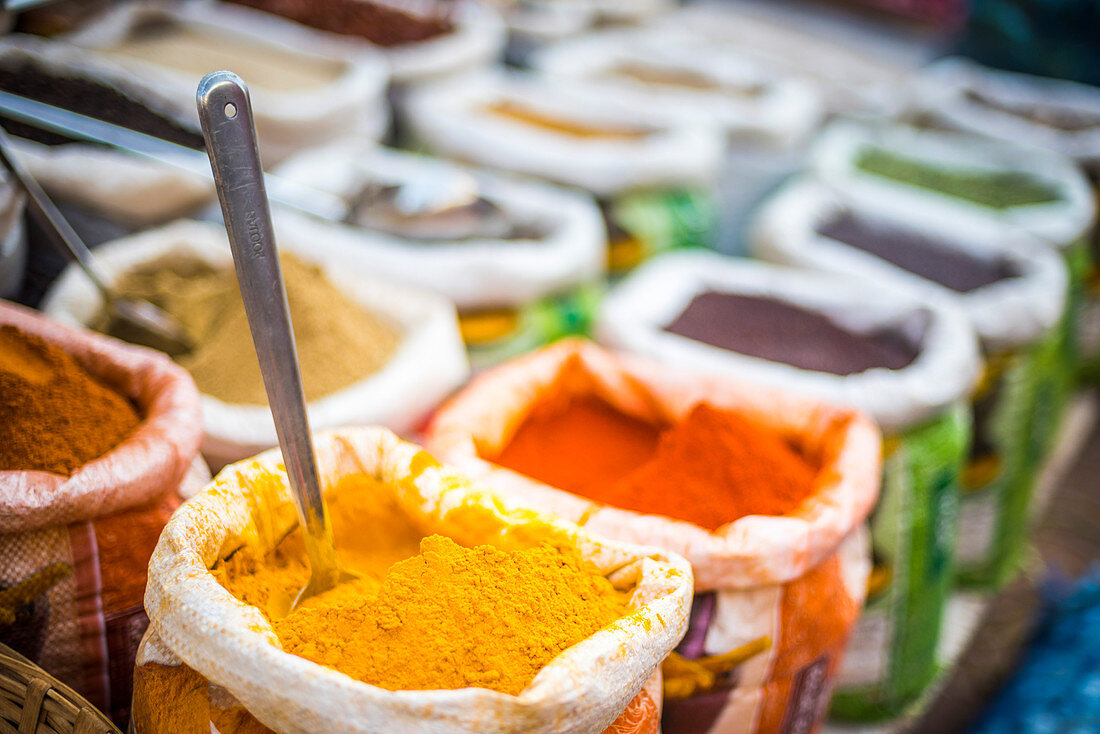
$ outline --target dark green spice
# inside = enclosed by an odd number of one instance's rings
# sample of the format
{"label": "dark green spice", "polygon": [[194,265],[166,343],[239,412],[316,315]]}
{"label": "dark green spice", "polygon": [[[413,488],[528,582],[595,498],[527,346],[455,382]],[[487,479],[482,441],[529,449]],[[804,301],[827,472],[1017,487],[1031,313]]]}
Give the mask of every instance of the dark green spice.
{"label": "dark green spice", "polygon": [[1018,171],[987,171],[943,168],[899,155],[877,147],[867,147],[860,153],[856,163],[857,168],[871,174],[932,190],[990,208],[1002,210],[1022,206],[1053,202],[1059,199],[1057,190],[1027,173]]}

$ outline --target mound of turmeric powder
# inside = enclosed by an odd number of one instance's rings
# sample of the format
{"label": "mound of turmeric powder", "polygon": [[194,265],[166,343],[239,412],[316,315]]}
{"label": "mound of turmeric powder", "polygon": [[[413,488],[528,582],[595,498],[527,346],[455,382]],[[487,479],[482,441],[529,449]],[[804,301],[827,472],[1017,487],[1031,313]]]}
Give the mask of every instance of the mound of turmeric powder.
{"label": "mound of turmeric powder", "polygon": [[326,495],[340,562],[363,577],[309,600],[289,615],[282,616],[308,579],[309,571],[300,532],[295,530],[266,555],[247,545],[211,569],[214,576],[233,596],[260,609],[269,620],[284,650],[376,686],[392,690],[482,688],[518,695],[555,656],[627,614],[627,598],[572,546],[541,535],[505,549],[490,546],[464,547],[447,537],[426,534],[429,530],[402,509],[393,491],[373,476],[347,475]]}
{"label": "mound of turmeric powder", "polygon": [[510,552],[487,546],[466,549],[448,538],[436,535],[423,539],[419,555],[393,565],[381,583],[365,578],[308,601],[285,618],[272,624],[285,650],[342,672],[361,681],[392,690],[482,687],[513,695],[520,693],[552,658],[613,622],[625,612],[625,601],[612,585],[574,550],[545,546]]}

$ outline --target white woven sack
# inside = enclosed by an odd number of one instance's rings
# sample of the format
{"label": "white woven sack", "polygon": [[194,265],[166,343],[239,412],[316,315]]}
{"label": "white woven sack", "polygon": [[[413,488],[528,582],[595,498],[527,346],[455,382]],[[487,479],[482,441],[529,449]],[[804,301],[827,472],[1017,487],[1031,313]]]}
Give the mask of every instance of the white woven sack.
{"label": "white woven sack", "polygon": [[[319,732],[399,732],[413,734],[484,734],[599,733],[609,726],[643,687],[686,631],[692,586],[690,566],[680,557],[657,549],[607,541],[554,517],[510,508],[498,498],[447,469],[426,461],[424,451],[379,428],[357,428],[317,435],[315,443],[323,487],[343,476],[367,472],[392,487],[399,504],[412,515],[422,517],[431,531],[455,536],[465,544],[490,544],[522,529],[533,520],[551,525],[623,591],[631,591],[631,614],[563,652],[544,668],[517,697],[478,688],[417,691],[389,691],[351,679],[344,674],[282,651],[268,622],[257,609],[235,600],[207,571],[219,558],[249,538],[267,548],[293,525],[293,513],[280,453],[276,449],[230,468],[174,515],[165,530],[151,562],[145,604],[161,644],[143,647],[144,661],[173,663],[176,657],[239,700],[258,720],[282,734],[315,734]],[[463,509],[478,511],[477,524],[462,523]],[[276,477],[277,483],[249,481],[259,476]],[[258,490],[275,483],[275,491]]]}
{"label": "white woven sack", "polygon": [[659,17],[673,9],[677,4],[675,0],[585,0],[585,4],[591,6],[595,11],[599,19],[611,23],[637,23],[647,19]]}
{"label": "white woven sack", "polygon": [[347,224],[327,223],[283,209],[274,213],[280,227],[288,236],[339,244],[350,260],[377,274],[434,291],[454,301],[460,310],[522,305],[599,278],[603,274],[606,248],[606,229],[596,203],[585,194],[545,184],[482,171],[450,162],[378,147],[366,142],[345,140],[324,148],[305,152],[281,165],[277,172],[283,177],[351,201],[368,184],[392,185],[443,180],[452,175],[473,175],[480,195],[501,208],[510,221],[530,223],[548,231],[544,237],[509,240],[481,238],[449,242],[420,242]]}
{"label": "white woven sack", "polygon": [[900,109],[904,100],[901,93],[904,81],[927,61],[924,49],[915,54],[909,51],[913,45],[893,43],[887,33],[880,38],[836,26],[822,26],[819,15],[807,13],[800,17],[791,12],[772,12],[768,3],[735,3],[710,1],[691,3],[676,11],[653,19],[648,24],[659,29],[682,30],[739,52],[757,57],[771,68],[797,75],[814,84],[823,95],[830,112],[841,114],[890,114]]}
{"label": "white woven sack", "polygon": [[[311,427],[318,429],[365,423],[379,423],[398,431],[410,431],[439,401],[467,379],[469,370],[452,303],[439,296],[392,283],[357,266],[333,242],[320,249],[312,239],[279,236],[280,247],[322,267],[328,279],[352,299],[401,331],[401,341],[384,368],[345,388],[308,404]],[[223,227],[207,222],[179,221],[172,224],[102,245],[96,249],[96,264],[108,284],[141,265],[169,257],[192,257],[220,267],[232,267],[232,259]],[[202,452],[215,468],[278,444],[273,421],[267,406],[228,404],[208,395],[202,395],[204,438]],[[43,302],[42,310],[64,322],[87,326],[101,310],[100,295],[78,268],[69,266],[51,288]]]}
{"label": "white woven sack", "polygon": [[[122,5],[105,13],[80,30],[63,37],[66,42],[92,51],[108,49],[124,39],[137,25],[160,20],[182,24],[204,34],[224,36],[228,45],[235,42],[260,45],[306,58],[340,62],[341,74],[331,83],[301,91],[281,91],[264,88],[254,81],[249,87],[262,157],[269,166],[294,152],[345,135],[360,135],[378,140],[388,127],[388,110],[385,96],[389,76],[384,60],[370,49],[330,34],[322,34],[269,14],[243,7],[218,3],[170,3],[143,0]],[[164,94],[187,103],[192,117],[198,120],[193,101],[199,77],[136,59],[98,54],[94,57],[162,90]]]}
{"label": "white woven sack", "polygon": [[[1052,150],[1071,158],[1100,176],[1100,91],[1094,86],[1068,81],[992,69],[961,57],[953,57],[932,63],[916,80],[909,102],[912,113],[930,117],[939,125],[1013,143],[1024,143]],[[1023,113],[1019,114],[984,103],[973,94],[1007,108],[1069,114],[1091,120],[1093,124],[1076,129],[1064,129],[1030,119]]]}
{"label": "white woven sack", "polygon": [[[950,303],[931,301],[862,281],[780,267],[701,252],[681,252],[662,255],[635,271],[606,297],[596,326],[598,340],[609,346],[690,369],[763,384],[866,411],[888,434],[932,417],[968,394],[978,377],[980,366],[978,343],[965,315]],[[696,295],[710,290],[776,299],[823,313],[844,328],[860,333],[891,327],[920,338],[921,350],[910,366],[897,370],[877,368],[846,376],[817,372],[739,354],[665,331]]]}
{"label": "white woven sack", "polygon": [[597,16],[594,6],[579,1],[563,2],[556,0],[522,3],[516,3],[509,0],[500,0],[501,11],[510,36],[510,41],[536,45],[571,37],[587,30],[595,24]]}
{"label": "white woven sack", "polygon": [[[412,90],[407,101],[408,124],[415,137],[439,153],[473,163],[524,174],[583,188],[599,196],[611,196],[633,188],[705,185],[714,182],[724,143],[719,131],[703,120],[689,124],[672,122],[659,110],[643,116],[597,89],[574,83],[557,82],[529,74],[498,71],[481,73]],[[508,119],[484,109],[488,104],[508,101],[584,124],[642,128],[652,132],[639,139],[578,138]]]}
{"label": "white woven sack", "polygon": [[[651,361],[617,357],[586,341],[567,340],[504,365],[480,377],[436,414],[429,429],[429,449],[471,476],[477,478],[517,502],[551,512],[607,536],[631,542],[657,545],[683,555],[692,563],[697,590],[742,589],[786,583],[798,578],[832,555],[854,535],[878,498],[880,434],[871,421],[857,412],[774,391],[748,380],[727,380],[671,371]],[[752,418],[767,414],[769,425],[776,425],[816,447],[828,442],[832,449],[822,449],[827,470],[821,472],[812,495],[797,511],[785,516],[748,515],[711,531],[688,522],[611,507],[550,486],[480,458],[480,453],[501,451],[540,394],[550,389],[574,360],[594,382],[594,393],[628,414],[653,420],[683,419],[698,402],[743,412]],[[865,580],[851,584],[862,599]],[[860,549],[866,539],[852,541]]]}
{"label": "white woven sack", "polygon": [[[52,195],[129,223],[145,224],[180,215],[199,206],[213,197],[214,190],[207,175],[198,175],[180,167],[127,155],[108,148],[91,144],[75,143],[53,146],[13,137],[13,145],[30,173]],[[114,87],[163,116],[198,131],[198,122],[189,96],[183,100],[166,95],[163,89],[146,83],[107,62],[64,44],[17,34],[0,40],[0,58],[5,62],[27,59],[59,74]]]}
{"label": "white woven sack", "polygon": [[454,5],[452,19],[456,25],[452,32],[422,41],[381,49],[395,83],[406,85],[447,77],[491,66],[502,57],[506,40],[506,27],[499,13],[488,4],[459,0]]}
{"label": "white woven sack", "polygon": [[[830,125],[818,140],[812,154],[812,170],[821,180],[855,202],[900,215],[916,212],[929,220],[971,221],[972,226],[1005,226],[1017,229],[1041,239],[1058,248],[1069,248],[1090,232],[1096,218],[1096,202],[1088,181],[1072,160],[1051,151],[980,138],[968,134],[915,129],[907,127],[839,121]],[[1059,199],[1053,202],[1013,207],[999,211],[928,189],[864,172],[855,166],[856,159],[866,146],[877,146],[902,157],[957,170],[998,172],[1019,170],[1054,188]]]}
{"label": "white woven sack", "polygon": [[[912,213],[908,217],[876,215],[875,210],[848,206],[841,198],[817,181],[803,178],[795,182],[776,195],[761,212],[752,237],[753,254],[770,262],[845,276],[856,276],[877,284],[911,292],[919,298],[950,301],[966,314],[987,352],[994,353],[1031,344],[1050,331],[1060,319],[1065,306],[1068,273],[1060,257],[1042,242],[1017,231],[975,226],[966,219],[931,218]],[[817,233],[817,229],[841,214],[853,210],[875,222],[922,233],[952,249],[983,259],[996,259],[1007,263],[1020,275],[963,294],[906,271],[878,257]]]}
{"label": "white woven sack", "polygon": [[[783,75],[735,49],[681,31],[652,28],[632,28],[598,32],[550,46],[534,55],[533,66],[547,75],[595,85],[641,114],[654,109],[666,110],[672,115],[706,118],[723,127],[732,140],[767,144],[779,148],[788,148],[805,139],[824,118],[824,101],[812,85],[789,74]],[[611,73],[624,64],[697,75],[721,88],[717,89],[696,89],[610,77]],[[752,93],[738,91],[752,88]]]}

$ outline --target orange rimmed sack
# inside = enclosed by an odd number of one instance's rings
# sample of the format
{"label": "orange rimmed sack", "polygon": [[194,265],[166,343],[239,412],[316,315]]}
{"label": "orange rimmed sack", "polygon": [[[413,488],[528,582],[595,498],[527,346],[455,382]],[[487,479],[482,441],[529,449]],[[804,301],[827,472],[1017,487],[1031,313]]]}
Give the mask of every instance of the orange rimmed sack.
{"label": "orange rimmed sack", "polygon": [[[256,607],[235,599],[209,570],[243,547],[263,557],[297,525],[280,453],[276,449],[226,467],[208,487],[180,509],[167,525],[151,561],[146,601],[152,624],[140,650],[135,675],[134,722],[139,734],[245,733],[312,734],[319,732],[441,734],[476,732],[483,734],[655,734],[659,731],[660,663],[679,641],[687,627],[692,585],[690,567],[684,559],[659,549],[605,540],[558,518],[504,505],[498,496],[437,462],[422,449],[381,428],[348,428],[317,434],[315,444],[322,488],[336,507],[343,481],[369,482],[375,501],[364,506],[392,507],[396,524],[414,520],[418,533],[447,535],[463,546],[491,545],[510,550],[546,543],[574,545],[618,590],[630,593],[627,614],[554,657],[517,696],[475,687],[446,690],[385,690],[283,650],[267,617]],[[357,511],[348,521],[373,553],[382,553],[393,532],[376,517]],[[332,511],[336,535],[341,536],[340,512]]]}
{"label": "orange rimmed sack", "polygon": [[134,431],[111,451],[89,462],[67,477],[43,471],[0,471],[0,589],[27,582],[35,598],[13,610],[15,624],[0,624],[0,642],[11,646],[68,684],[122,724],[129,716],[132,670],[138,643],[147,625],[143,602],[147,564],[161,530],[173,510],[210,477],[198,453],[201,430],[198,393],[189,375],[162,354],[57,324],[25,308],[0,301],[0,325],[11,325],[63,348],[96,378],[132,401],[142,421]]}
{"label": "orange rimmed sack", "polygon": [[[863,522],[876,499],[880,472],[880,433],[862,413],[726,379],[691,376],[633,358],[621,358],[585,342],[567,341],[501,366],[478,378],[438,413],[427,431],[428,445],[437,455],[517,503],[553,512],[607,537],[659,546],[683,555],[691,562],[695,581],[695,597],[688,634],[664,666],[664,734],[813,732],[826,713],[834,673],[864,599],[870,562]],[[597,397],[623,413],[655,425],[673,425],[700,402],[735,411],[780,433],[817,467],[813,493],[793,512],[782,517],[749,515],[711,531],[686,522],[609,507],[541,483],[481,458],[498,456],[530,412],[543,401],[564,395]]]}

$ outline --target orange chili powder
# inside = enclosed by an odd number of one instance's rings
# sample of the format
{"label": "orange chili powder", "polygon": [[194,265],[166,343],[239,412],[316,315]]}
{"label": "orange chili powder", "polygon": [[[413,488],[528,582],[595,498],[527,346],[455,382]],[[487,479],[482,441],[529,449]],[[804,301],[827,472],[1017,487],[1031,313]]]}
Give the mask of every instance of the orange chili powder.
{"label": "orange chili powder", "polygon": [[593,397],[576,397],[563,404],[533,411],[495,461],[502,466],[558,488],[619,508],[680,519],[711,530],[747,515],[781,515],[789,513],[812,493],[816,469],[776,432],[734,411],[721,410],[700,402],[684,420],[664,430],[622,413]]}

